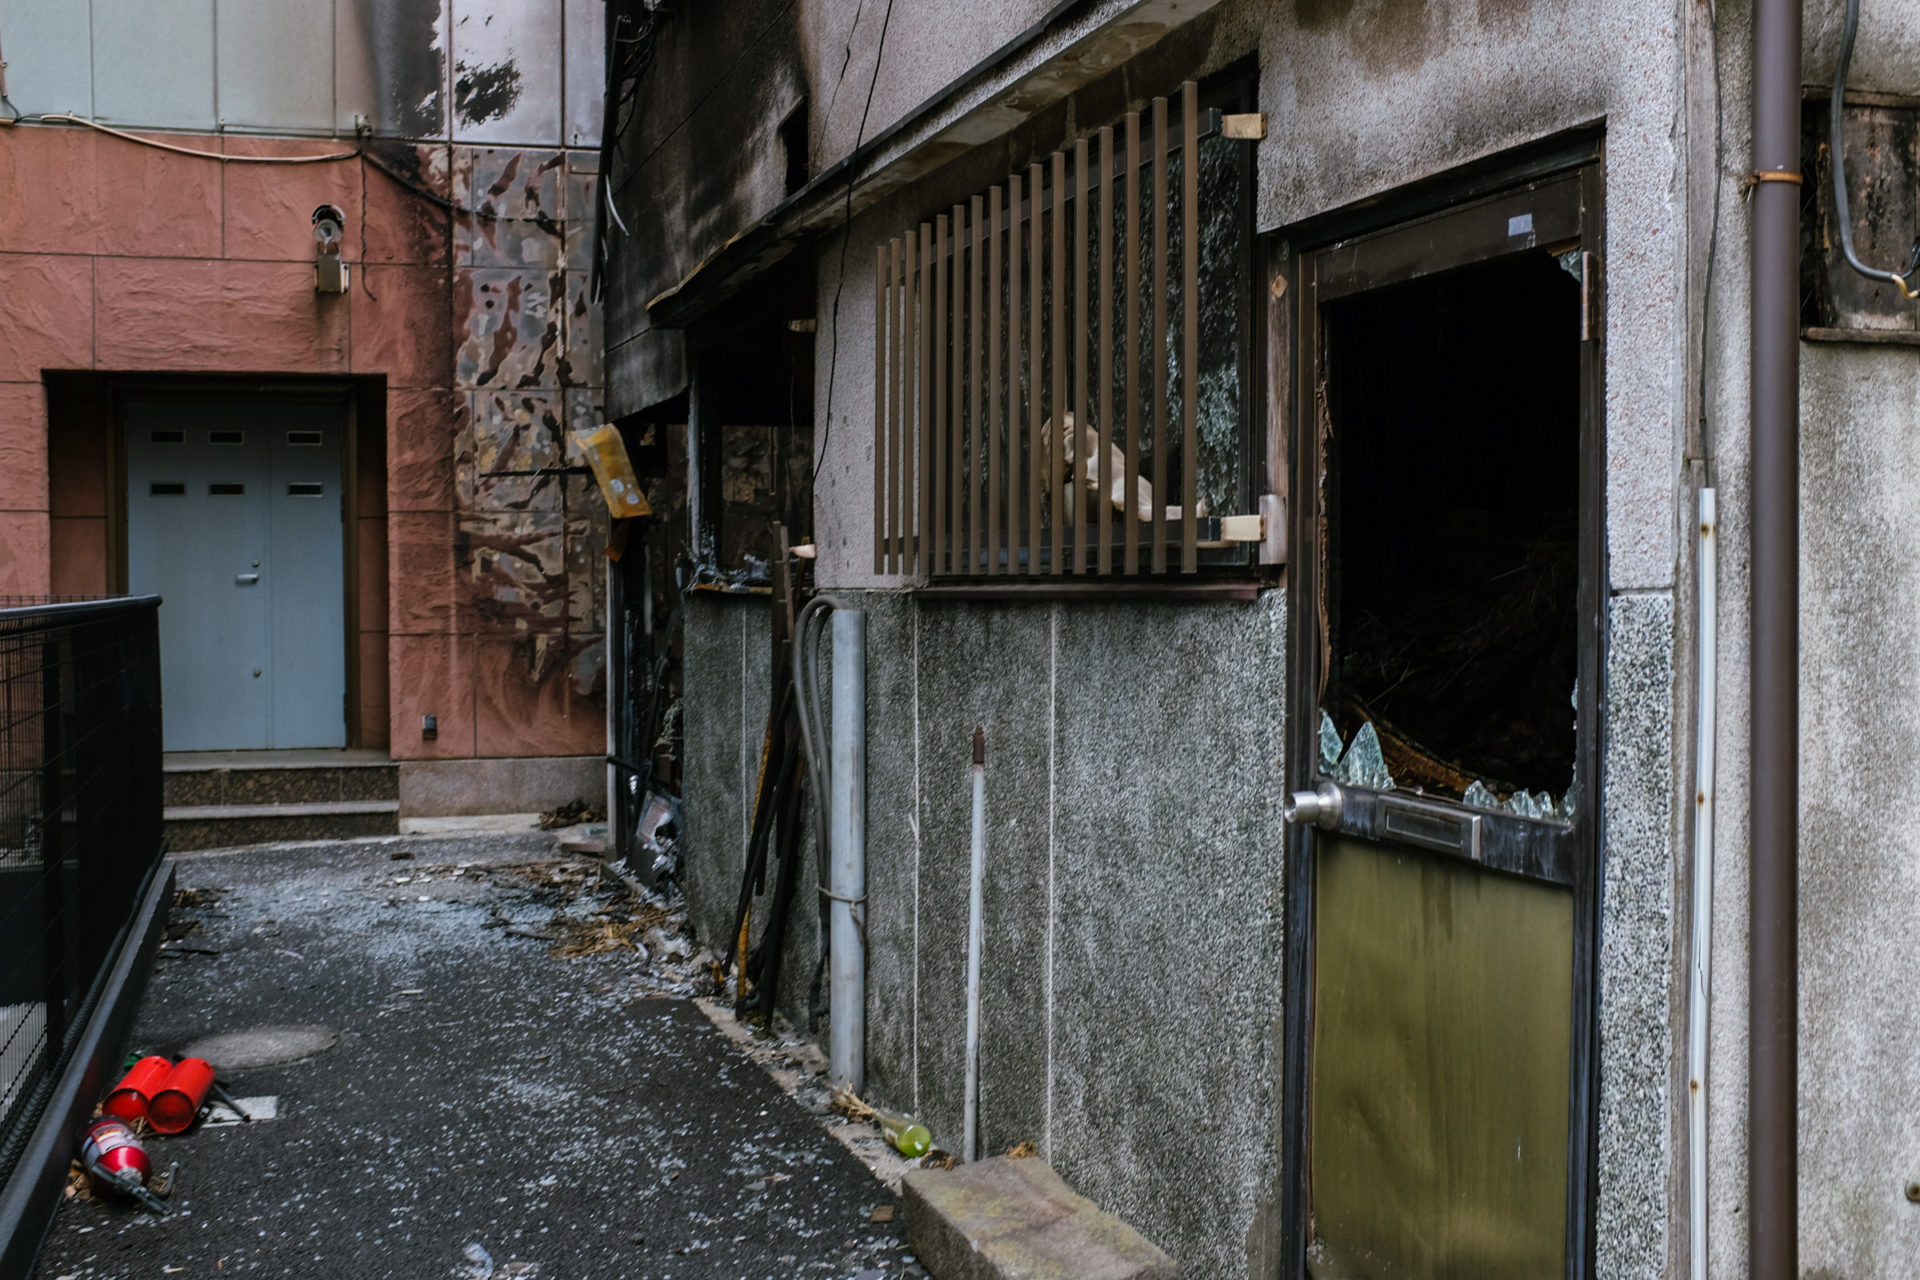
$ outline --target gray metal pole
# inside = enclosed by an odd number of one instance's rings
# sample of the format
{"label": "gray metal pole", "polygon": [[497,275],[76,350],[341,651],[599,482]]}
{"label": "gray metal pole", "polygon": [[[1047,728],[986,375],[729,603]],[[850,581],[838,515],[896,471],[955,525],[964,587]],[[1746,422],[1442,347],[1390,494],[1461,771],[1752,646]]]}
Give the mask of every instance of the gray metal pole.
{"label": "gray metal pole", "polygon": [[866,631],[864,611],[837,607],[832,613],[831,768],[829,807],[830,875],[830,1011],[829,1064],[832,1081],[857,1093],[864,1086],[864,948],[856,910],[865,916]]}

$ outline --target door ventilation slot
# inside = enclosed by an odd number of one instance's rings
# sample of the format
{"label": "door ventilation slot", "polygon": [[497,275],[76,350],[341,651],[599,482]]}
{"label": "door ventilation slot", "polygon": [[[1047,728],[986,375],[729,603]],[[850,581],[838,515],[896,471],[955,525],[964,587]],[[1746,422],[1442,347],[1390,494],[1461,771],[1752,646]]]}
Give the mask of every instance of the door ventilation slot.
{"label": "door ventilation slot", "polygon": [[324,487],[322,482],[290,482],[287,487],[287,495],[293,497],[323,497]]}
{"label": "door ventilation slot", "polygon": [[231,430],[213,430],[208,433],[209,443],[213,445],[240,445],[244,444],[245,435],[243,431]]}
{"label": "door ventilation slot", "polygon": [[245,496],[246,486],[240,483],[210,483],[208,487],[209,496]]}
{"label": "door ventilation slot", "polygon": [[173,429],[175,430],[154,430],[150,432],[150,442],[157,444],[184,444],[185,434],[183,430]]}
{"label": "door ventilation slot", "polygon": [[150,496],[185,496],[187,491],[187,484],[176,482],[152,482],[149,488]]}
{"label": "door ventilation slot", "polygon": [[287,433],[287,443],[292,446],[320,446],[323,441],[322,432],[315,430],[292,430]]}

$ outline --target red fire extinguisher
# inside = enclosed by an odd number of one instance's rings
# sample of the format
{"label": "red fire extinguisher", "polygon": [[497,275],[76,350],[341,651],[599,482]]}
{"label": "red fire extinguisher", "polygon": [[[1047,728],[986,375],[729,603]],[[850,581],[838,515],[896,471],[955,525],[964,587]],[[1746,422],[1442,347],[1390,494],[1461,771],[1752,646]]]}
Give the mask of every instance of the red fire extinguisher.
{"label": "red fire extinguisher", "polygon": [[251,1118],[217,1082],[213,1066],[202,1058],[184,1058],[171,1070],[163,1086],[152,1096],[147,1113],[148,1122],[157,1132],[170,1135],[185,1132],[194,1122],[209,1095],[223,1102],[245,1121],[251,1123]]}
{"label": "red fire extinguisher", "polygon": [[163,1086],[174,1064],[163,1056],[147,1056],[139,1060],[127,1073],[108,1096],[103,1106],[103,1113],[131,1122],[146,1117],[151,1100]]}
{"label": "red fire extinguisher", "polygon": [[170,1212],[164,1202],[148,1188],[147,1183],[152,1174],[152,1163],[143,1145],[126,1122],[114,1116],[103,1115],[91,1121],[82,1134],[81,1162],[94,1186],[101,1191],[113,1191],[131,1197],[143,1207],[161,1215]]}

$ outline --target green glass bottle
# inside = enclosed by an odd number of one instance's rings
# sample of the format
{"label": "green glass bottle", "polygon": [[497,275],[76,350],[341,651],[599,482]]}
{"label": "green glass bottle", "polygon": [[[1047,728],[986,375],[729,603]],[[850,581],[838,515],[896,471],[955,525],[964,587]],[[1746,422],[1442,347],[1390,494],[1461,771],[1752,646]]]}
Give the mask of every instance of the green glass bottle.
{"label": "green glass bottle", "polygon": [[908,1115],[876,1109],[874,1115],[885,1138],[902,1156],[911,1159],[920,1157],[932,1148],[930,1131]]}

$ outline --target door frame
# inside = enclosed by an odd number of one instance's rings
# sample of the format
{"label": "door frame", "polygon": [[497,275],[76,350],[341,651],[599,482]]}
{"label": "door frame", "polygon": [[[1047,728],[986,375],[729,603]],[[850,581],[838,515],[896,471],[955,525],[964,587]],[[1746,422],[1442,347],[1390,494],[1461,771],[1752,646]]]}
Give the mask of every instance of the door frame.
{"label": "door frame", "polygon": [[344,707],[345,739],[348,750],[362,746],[366,738],[361,712],[361,681],[365,676],[359,659],[360,611],[360,565],[358,529],[360,504],[359,447],[361,401],[368,390],[359,379],[285,377],[272,379],[144,375],[109,378],[110,413],[109,492],[107,543],[109,589],[118,594],[128,593],[127,405],[130,398],[184,400],[233,399],[283,399],[338,402],[342,410],[342,573],[344,637]]}
{"label": "door frame", "polygon": [[[1326,542],[1320,499],[1323,451],[1321,280],[1338,249],[1340,282],[1328,291],[1351,297],[1443,269],[1505,256],[1463,228],[1464,215],[1531,190],[1567,182],[1578,183],[1578,245],[1592,255],[1585,264],[1586,340],[1581,343],[1578,614],[1578,690],[1575,783],[1582,801],[1565,837],[1515,826],[1494,835],[1514,863],[1551,871],[1572,889],[1574,917],[1566,1277],[1587,1280],[1595,1266],[1599,1081],[1598,958],[1603,792],[1605,635],[1604,138],[1599,130],[1582,130],[1412,187],[1294,228],[1270,242],[1271,266],[1289,279],[1292,305],[1278,322],[1292,327],[1292,414],[1274,426],[1287,432],[1291,484],[1286,784],[1289,791],[1311,790],[1319,779],[1317,742],[1323,658],[1320,628]],[[1285,830],[1284,1048],[1281,1065],[1281,1277],[1304,1278],[1309,1230],[1309,1143],[1316,841],[1313,827],[1295,824]]]}

